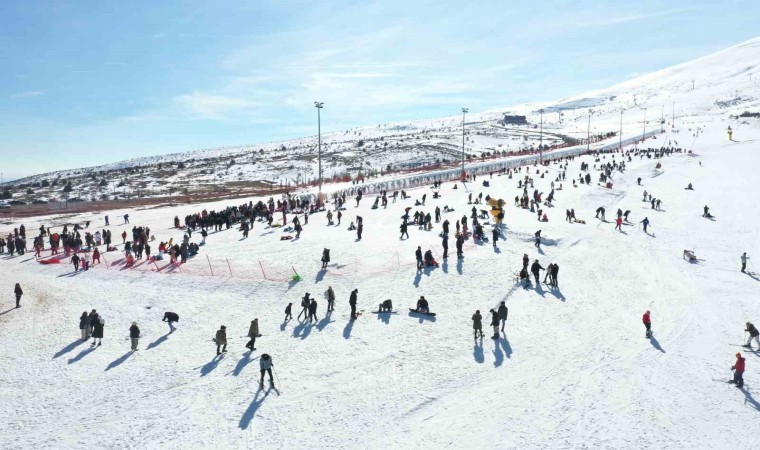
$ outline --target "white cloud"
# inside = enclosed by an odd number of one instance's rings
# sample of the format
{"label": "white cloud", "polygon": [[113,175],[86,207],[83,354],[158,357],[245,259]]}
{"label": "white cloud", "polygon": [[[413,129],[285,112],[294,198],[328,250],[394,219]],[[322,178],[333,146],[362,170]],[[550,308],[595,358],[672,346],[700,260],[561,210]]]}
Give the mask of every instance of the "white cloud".
{"label": "white cloud", "polygon": [[35,97],[43,95],[46,91],[38,90],[36,91],[25,91],[16,93],[11,95],[10,97],[13,98],[26,98]]}
{"label": "white cloud", "polygon": [[181,109],[182,112],[189,113],[192,117],[200,119],[208,119],[221,120],[227,118],[230,113],[244,111],[256,107],[256,103],[241,98],[225,96],[205,94],[196,91],[191,94],[187,94],[174,97],[172,102],[175,107]]}

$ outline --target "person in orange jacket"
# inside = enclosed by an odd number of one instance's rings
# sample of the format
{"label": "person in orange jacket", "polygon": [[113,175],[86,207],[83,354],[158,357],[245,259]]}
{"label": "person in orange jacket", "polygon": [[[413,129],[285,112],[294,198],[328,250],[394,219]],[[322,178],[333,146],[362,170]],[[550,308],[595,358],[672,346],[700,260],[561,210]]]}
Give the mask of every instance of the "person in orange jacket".
{"label": "person in orange jacket", "polygon": [[646,329],[646,332],[645,337],[648,338],[652,338],[650,311],[648,310],[643,314],[642,321]]}
{"label": "person in orange jacket", "polygon": [[736,357],[737,359],[735,363],[731,368],[734,372],[734,376],[732,382],[739,388],[743,388],[743,373],[745,369],[745,358],[742,357],[741,353],[737,352]]}

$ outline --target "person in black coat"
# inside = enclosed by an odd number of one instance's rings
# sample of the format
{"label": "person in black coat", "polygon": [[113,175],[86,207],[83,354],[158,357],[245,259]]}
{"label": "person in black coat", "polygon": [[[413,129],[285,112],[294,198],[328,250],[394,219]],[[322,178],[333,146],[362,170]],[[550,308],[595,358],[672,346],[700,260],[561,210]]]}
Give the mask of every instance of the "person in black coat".
{"label": "person in black coat", "polygon": [[16,308],[20,308],[20,301],[23,294],[22,287],[21,289],[20,283],[16,283],[15,285],[14,292],[16,300]]}
{"label": "person in black coat", "polygon": [[492,326],[494,330],[494,334],[491,339],[498,339],[499,337],[499,328],[500,322],[498,312],[491,308],[490,312],[492,316],[491,325]]}
{"label": "person in black coat", "polygon": [[456,241],[457,255],[458,259],[462,259],[464,257],[462,247],[463,247],[464,239],[463,235],[459,234],[456,239]]}
{"label": "person in black coat", "polygon": [[291,319],[292,319],[292,303],[289,303],[286,308],[285,311],[285,317],[284,321],[286,322]]}
{"label": "person in black coat", "polygon": [[349,302],[351,309],[351,319],[356,319],[357,315],[356,314],[356,309],[357,299],[358,289],[355,289],[351,292]]}
{"label": "person in black coat", "polygon": [[104,333],[104,326],[105,322],[103,318],[96,314],[96,320],[93,326],[93,331],[92,333],[93,341],[91,345],[95,346],[97,341],[97,346],[100,346],[102,344],[102,340]]}
{"label": "person in black coat", "polygon": [[422,269],[423,267],[423,254],[420,246],[418,246],[415,252],[415,254],[417,265],[417,269],[418,271]]}
{"label": "person in black coat", "polygon": [[80,318],[79,324],[79,328],[81,333],[81,337],[82,341],[87,341],[89,337],[89,317],[87,312],[85,311]]}
{"label": "person in black coat", "polygon": [[316,314],[317,312],[317,301],[314,299],[312,299],[311,302],[308,307],[308,319],[311,324],[312,320],[317,321],[318,319]]}
{"label": "person in black coat", "polygon": [[324,247],[321,262],[322,260],[322,270],[326,269],[328,264],[330,261],[330,250]]}
{"label": "person in black coat", "polygon": [[442,258],[447,260],[448,254],[447,255],[448,250],[448,235],[447,233],[443,233],[442,240],[443,251],[443,255]]}
{"label": "person in black coat", "polygon": [[137,351],[137,347],[140,336],[140,331],[138,327],[136,322],[132,322],[132,324],[130,328],[129,328],[131,343],[131,350],[133,351]]}
{"label": "person in black coat", "polygon": [[537,258],[531,266],[531,273],[534,275],[536,284],[539,285],[540,283],[540,271],[545,270],[539,263]]}
{"label": "person in black coat", "polygon": [[172,325],[176,322],[178,322],[179,318],[178,314],[177,314],[173,312],[165,312],[165,314],[162,320],[164,322],[168,322],[169,327],[170,329],[170,333],[174,332],[176,328]]}

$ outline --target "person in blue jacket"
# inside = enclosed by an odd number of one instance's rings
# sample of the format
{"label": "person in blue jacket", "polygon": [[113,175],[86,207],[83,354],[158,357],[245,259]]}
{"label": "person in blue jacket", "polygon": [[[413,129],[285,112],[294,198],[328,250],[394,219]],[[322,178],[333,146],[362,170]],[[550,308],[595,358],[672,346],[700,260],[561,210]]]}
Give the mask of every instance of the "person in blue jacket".
{"label": "person in blue jacket", "polygon": [[272,370],[273,364],[272,357],[267,354],[262,354],[260,358],[260,371],[261,373],[260,384],[263,388],[263,384],[265,372],[268,372],[271,386],[274,387],[274,384]]}

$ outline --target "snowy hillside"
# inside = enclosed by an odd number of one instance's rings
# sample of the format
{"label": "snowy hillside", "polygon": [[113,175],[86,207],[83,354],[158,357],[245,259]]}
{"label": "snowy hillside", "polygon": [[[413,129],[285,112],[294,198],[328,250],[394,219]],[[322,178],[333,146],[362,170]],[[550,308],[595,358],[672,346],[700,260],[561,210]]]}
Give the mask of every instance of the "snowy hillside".
{"label": "snowy hillside", "polygon": [[[591,134],[617,130],[623,106],[623,138],[643,133],[643,108],[647,108],[647,128],[664,127],[664,133],[621,152],[553,161],[545,167],[524,167],[515,174],[480,175],[474,182],[410,189],[409,197],[372,210],[374,196],[348,201],[340,226],[329,226],[325,211],[311,215],[299,239],[280,240],[291,233],[256,222],[247,240],[234,228],[210,233],[199,254],[182,265],[141,260],[132,268],[125,267],[121,232],[148,225],[158,242],[183,238],[172,219],[267,198],[240,199],[146,209],[50,216],[22,221],[32,237],[42,224],[54,231],[91,221],[89,231],[111,229],[118,251],[105,253],[104,264],[76,273],[70,264],[39,264],[33,254],[0,257],[0,342],[0,413],[5,418],[0,448],[110,448],[754,448],[760,426],[760,352],[743,349],[745,321],[760,325],[757,222],[760,206],[750,195],[760,189],[760,120],[730,117],[760,110],[758,77],[760,38],[711,56],[597,92],[513,112],[534,121],[543,107],[546,131],[578,139],[586,133],[588,105],[593,109]],[[506,200],[503,241],[464,242],[464,259],[456,259],[453,222],[472,213],[468,198],[480,195]],[[449,258],[442,258],[441,222],[428,231],[409,225],[409,239],[398,239],[403,209],[432,213],[445,205],[455,210],[441,215],[450,222]],[[558,288],[539,283],[526,288],[515,281],[524,253],[544,266],[559,265]],[[539,205],[549,220],[539,223],[536,213],[515,206],[514,198],[524,193],[517,183],[529,174],[544,200],[555,185],[554,206]],[[80,342],[79,316],[94,308],[106,319],[103,346]],[[317,322],[283,321],[285,305],[292,302],[294,317],[305,292],[319,301]],[[489,310],[504,301],[510,310],[504,334],[492,341]],[[457,117],[407,126],[439,132],[455,146]],[[260,355],[273,355],[276,390],[258,387]],[[742,390],[726,383],[738,351],[747,359]],[[414,251],[431,249],[441,266],[417,271]],[[221,325],[227,326],[228,353],[218,357],[212,339]],[[249,324],[258,317],[261,335],[252,353],[245,348]],[[602,163],[626,164],[612,173],[611,188],[598,182]],[[421,295],[429,301],[435,318],[408,312]],[[135,320],[143,333],[137,352],[130,352],[128,329]],[[484,339],[473,339],[472,316],[477,309],[483,314]],[[497,130],[497,112],[467,118]],[[358,288],[359,319],[350,321],[349,293]],[[643,149],[670,145],[683,151],[660,157]],[[397,314],[372,314],[384,299],[392,299]],[[180,314],[173,334],[161,319],[167,310]],[[654,336],[647,340],[641,318],[650,309]],[[336,291],[336,311],[326,315],[328,285]],[[616,210],[631,211],[620,232],[614,229]],[[346,228],[359,216],[364,220],[362,239]],[[16,282],[25,290],[18,309],[11,293]],[[357,138],[331,136],[336,151]],[[324,247],[332,251],[327,271],[319,271]],[[641,200],[645,192],[662,201],[660,210]],[[739,271],[741,253],[750,255],[747,275]],[[22,222],[0,224],[3,238]],[[569,208],[586,224],[563,220]],[[676,101],[676,120],[673,127],[666,110]],[[378,128],[376,139],[390,135],[391,126]],[[599,206],[606,208],[606,222],[594,217]],[[534,247],[534,232],[542,230],[541,249]],[[697,254],[694,263],[683,258],[686,248]],[[659,124],[661,105],[665,106],[667,124]],[[589,173],[591,184],[572,183]],[[714,219],[701,217],[707,205]],[[648,234],[640,224],[648,217]],[[426,205],[414,205],[426,194]],[[129,213],[129,226],[119,217]],[[485,234],[491,239],[491,218]]]}
{"label": "snowy hillside", "polygon": [[[587,137],[609,136],[613,143],[622,125],[622,135],[630,137],[661,126],[661,119],[671,126],[675,114],[676,125],[700,126],[692,120],[695,114],[709,115],[726,124],[743,122],[729,117],[760,110],[760,37],[694,61],[630,80],[607,89],[549,103],[522,105],[466,115],[465,149],[469,159],[500,157],[538,149],[539,145],[549,147],[566,146],[585,142]],[[146,198],[170,195],[257,191],[283,185],[300,186],[317,181],[317,139],[315,135],[290,141],[199,151],[136,159],[103,166],[41,174],[12,182],[9,193],[13,199],[30,202],[35,199],[57,200],[80,198],[87,201],[114,198]],[[462,115],[443,118],[377,125],[323,135],[323,175],[329,180],[400,172],[421,167],[455,165],[461,158],[462,134]],[[504,115],[525,115],[528,125],[504,124]],[[589,128],[589,108],[593,114]],[[749,119],[756,124],[760,118]]]}

